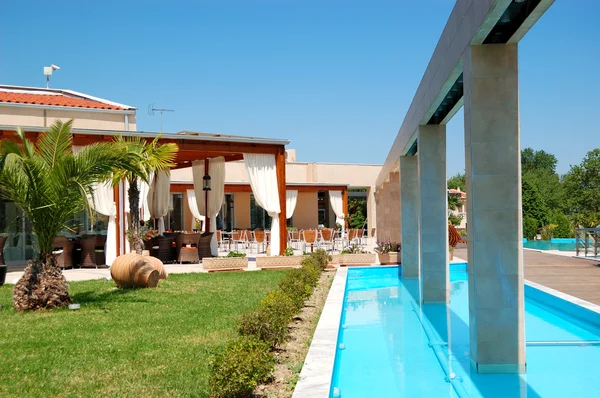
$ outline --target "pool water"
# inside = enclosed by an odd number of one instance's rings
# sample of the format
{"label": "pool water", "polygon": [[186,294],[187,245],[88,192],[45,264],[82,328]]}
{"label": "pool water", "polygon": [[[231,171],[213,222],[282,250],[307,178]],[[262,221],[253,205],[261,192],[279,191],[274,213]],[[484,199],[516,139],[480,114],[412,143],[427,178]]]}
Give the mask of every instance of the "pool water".
{"label": "pool water", "polygon": [[526,313],[527,375],[497,375],[470,373],[469,343],[468,283],[466,271],[451,271],[451,301],[449,306],[441,304],[426,304],[420,308],[414,298],[418,296],[418,280],[398,278],[398,267],[349,269],[331,392],[331,397],[583,397],[600,396],[600,321],[586,322],[569,314],[588,316],[587,310],[562,312],[538,300],[553,302],[544,298],[544,293],[527,288],[525,308]]}
{"label": "pool water", "polygon": [[555,238],[548,241],[540,240],[530,240],[524,239],[523,244],[524,248],[539,250],[547,250],[570,251],[576,251],[576,240],[567,238]]}

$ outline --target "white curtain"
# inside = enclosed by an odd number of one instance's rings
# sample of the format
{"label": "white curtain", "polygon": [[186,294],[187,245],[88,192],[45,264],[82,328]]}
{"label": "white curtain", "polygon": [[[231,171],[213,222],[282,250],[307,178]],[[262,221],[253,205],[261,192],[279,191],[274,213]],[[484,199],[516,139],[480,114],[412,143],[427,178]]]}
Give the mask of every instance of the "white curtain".
{"label": "white curtain", "polygon": [[286,193],[286,219],[290,219],[293,216],[295,209],[297,201],[298,191],[296,190],[287,190]]}
{"label": "white curtain", "polygon": [[157,219],[158,229],[159,234],[163,234],[165,230],[164,223],[164,218],[168,213],[169,208],[170,186],[170,175],[168,171],[159,171],[154,176],[149,188],[148,196],[148,207],[151,218]]}
{"label": "white curtain", "polygon": [[114,201],[114,191],[110,182],[104,183],[95,183],[92,197],[90,198],[90,206],[97,212],[109,217],[107,232],[105,251],[105,256],[106,264],[110,266],[117,256],[117,245],[116,216],[117,212],[116,205]]}
{"label": "white curtain", "polygon": [[279,222],[280,205],[279,200],[275,156],[266,154],[244,154],[244,160],[250,183],[256,203],[266,211],[272,217],[271,232],[271,255],[279,255],[280,251],[279,231],[280,227]]}
{"label": "white curtain", "polygon": [[198,208],[195,191],[192,189],[188,189],[187,192],[188,205],[193,216],[191,224],[191,230],[193,230],[195,226],[195,220],[197,219],[203,222],[202,230],[205,231],[204,221],[205,223],[205,217],[199,212]]}
{"label": "white curtain", "polygon": [[[206,209],[206,194],[203,190],[203,178],[205,173],[204,160],[196,161],[192,162],[192,169],[195,195],[197,207],[200,215],[208,216],[210,219],[210,231],[214,233],[211,242],[211,253],[216,256],[218,255],[218,246],[215,232],[217,227],[216,218],[221,208],[224,198],[225,170],[225,161],[224,157],[209,158],[208,173],[211,178],[210,183],[211,190],[208,193],[208,209]],[[209,214],[205,214],[207,210]]]}
{"label": "white curtain", "polygon": [[330,204],[336,216],[336,223],[341,225],[342,227],[341,237],[344,238],[345,228],[345,221],[344,219],[345,215],[343,212],[343,206],[342,191],[329,191]]}
{"label": "white curtain", "polygon": [[[148,183],[145,182],[138,178],[137,177],[137,182],[139,193],[139,206],[138,213],[141,208],[144,217],[140,217],[140,219],[148,220],[150,218],[148,210],[148,203],[147,205],[149,187]],[[130,181],[126,180],[124,186],[125,194],[124,198],[125,202],[125,213],[131,213],[129,199],[128,194],[129,186],[129,182]],[[128,253],[130,252],[130,246],[129,239],[125,239],[125,252]]]}

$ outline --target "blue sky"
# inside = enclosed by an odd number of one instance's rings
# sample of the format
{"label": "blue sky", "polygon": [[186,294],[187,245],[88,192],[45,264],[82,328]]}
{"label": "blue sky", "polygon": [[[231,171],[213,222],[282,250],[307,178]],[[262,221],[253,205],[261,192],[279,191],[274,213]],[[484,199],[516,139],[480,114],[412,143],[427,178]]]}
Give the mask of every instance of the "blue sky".
{"label": "blue sky", "polygon": [[[300,161],[363,163],[383,163],[396,135],[455,1],[451,0],[343,1],[290,0],[286,1],[120,1],[87,2],[71,1],[5,1],[0,3],[0,84],[44,86],[43,66],[53,63],[62,67],[52,78],[52,87],[71,89],[138,107],[138,130],[160,131],[160,117],[147,115],[148,104],[177,110],[172,114],[165,114],[164,125],[167,131],[187,130],[290,139]],[[521,145],[553,152],[559,159],[558,172],[567,172],[570,164],[578,164],[588,150],[600,145],[600,129],[592,116],[598,112],[600,50],[596,39],[600,36],[600,2],[593,0],[558,0],[520,43]],[[463,114],[461,110],[448,124],[448,175],[464,170]]]}

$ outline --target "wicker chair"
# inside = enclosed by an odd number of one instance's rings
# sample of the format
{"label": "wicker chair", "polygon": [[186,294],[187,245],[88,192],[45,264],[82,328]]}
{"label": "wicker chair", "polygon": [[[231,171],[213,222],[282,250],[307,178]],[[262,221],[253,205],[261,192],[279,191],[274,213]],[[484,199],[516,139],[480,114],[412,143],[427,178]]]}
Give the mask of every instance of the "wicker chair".
{"label": "wicker chair", "polygon": [[57,264],[60,268],[64,268],[73,267],[73,249],[74,245],[72,241],[65,237],[59,236],[54,239],[53,247],[53,251],[52,253],[56,255],[56,260]]}
{"label": "wicker chair", "polygon": [[152,256],[159,258],[163,263],[167,263],[174,262],[177,258],[176,247],[173,247],[174,242],[174,238],[170,236],[159,236],[153,239],[153,243]]}
{"label": "wicker chair", "polygon": [[5,236],[0,236],[0,265],[5,265],[3,253],[4,249],[5,241],[6,243],[7,237]]}
{"label": "wicker chair", "polygon": [[197,233],[193,234],[181,234],[176,237],[175,242],[176,242],[177,260],[180,264],[184,262],[199,263],[200,261],[199,253],[198,249],[200,237],[200,234]]}
{"label": "wicker chair", "polygon": [[198,245],[198,255],[200,259],[202,259],[208,257],[214,257],[211,252],[211,246],[210,246],[213,234],[212,232],[205,232],[200,235],[200,239]]}
{"label": "wicker chair", "polygon": [[81,260],[80,267],[97,267],[105,264],[104,247],[106,240],[106,236],[100,235],[84,235],[81,239]]}
{"label": "wicker chair", "polygon": [[317,230],[313,230],[311,229],[309,230],[303,230],[302,233],[303,251],[306,252],[306,248],[309,244],[311,247],[311,253],[313,250],[314,246],[319,246],[319,243]]}
{"label": "wicker chair", "polygon": [[259,253],[259,247],[262,246],[263,248],[263,253],[266,249],[266,247],[267,241],[265,231],[261,230],[255,230],[253,235],[255,235],[253,239],[250,243],[250,248],[252,251],[252,245],[256,245],[257,249],[257,253]]}

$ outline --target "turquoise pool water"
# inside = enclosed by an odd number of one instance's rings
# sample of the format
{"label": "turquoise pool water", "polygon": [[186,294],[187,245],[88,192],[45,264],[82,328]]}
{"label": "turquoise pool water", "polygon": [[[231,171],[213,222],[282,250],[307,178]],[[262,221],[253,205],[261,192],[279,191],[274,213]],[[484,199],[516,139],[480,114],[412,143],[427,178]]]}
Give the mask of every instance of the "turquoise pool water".
{"label": "turquoise pool water", "polygon": [[441,304],[427,304],[420,309],[413,297],[418,297],[418,280],[400,280],[397,267],[349,269],[331,392],[330,396],[351,397],[585,397],[600,396],[600,346],[591,342],[600,340],[600,319],[594,313],[526,286],[526,305],[527,375],[483,375],[470,372],[469,343],[468,284],[466,271],[451,271],[451,301],[449,306]]}
{"label": "turquoise pool water", "polygon": [[569,238],[554,238],[549,241],[535,240],[531,241],[524,239],[523,243],[523,247],[526,248],[540,250],[548,250],[571,251],[576,251],[576,240]]}

